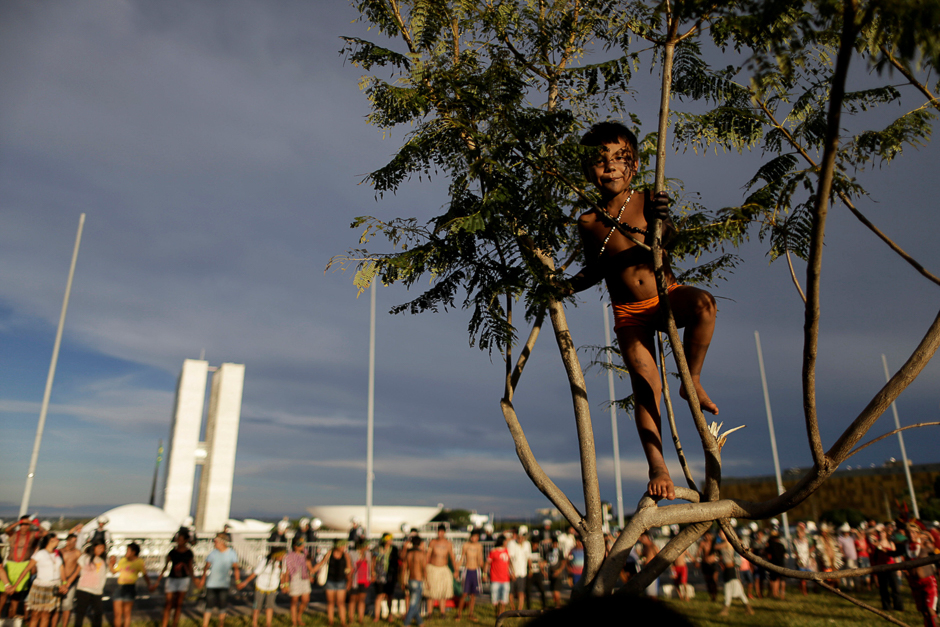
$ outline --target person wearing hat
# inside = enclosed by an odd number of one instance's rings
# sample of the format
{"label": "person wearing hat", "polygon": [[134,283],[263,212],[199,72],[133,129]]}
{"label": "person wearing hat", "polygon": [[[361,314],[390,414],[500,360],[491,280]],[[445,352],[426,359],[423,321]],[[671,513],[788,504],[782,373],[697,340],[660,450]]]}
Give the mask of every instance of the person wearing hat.
{"label": "person wearing hat", "polygon": [[90,524],[83,527],[78,539],[78,546],[85,546],[99,542],[104,543],[110,550],[111,544],[111,536],[110,531],[106,529],[109,519],[106,515],[100,515],[95,520],[95,528],[89,528]]}
{"label": "person wearing hat", "polygon": [[316,554],[318,535],[316,531],[311,525],[311,519],[304,517],[299,520],[298,524],[298,528],[293,535],[292,542],[298,538],[303,540],[306,554],[311,561],[316,561]]}
{"label": "person wearing hat", "polygon": [[[805,572],[816,571],[816,562],[814,557],[815,551],[815,546],[813,540],[807,536],[807,527],[806,523],[801,521],[797,523],[796,530],[796,536],[793,541],[794,548],[796,556],[796,565],[798,570]],[[807,584],[807,580],[803,579],[798,579],[800,590],[803,596],[808,596]]]}
{"label": "person wearing hat", "polygon": [[269,545],[273,544],[278,545],[286,550],[288,543],[287,531],[290,525],[290,524],[286,517],[278,522],[274,529],[273,528],[268,540]]}
{"label": "person wearing hat", "polygon": [[[854,537],[852,533],[852,529],[848,522],[844,522],[839,528],[839,536],[837,539],[837,543],[841,551],[844,561],[843,567],[847,569],[853,569],[858,567],[858,557]],[[843,586],[847,587],[854,590],[856,581],[852,578],[844,578],[840,580]]]}
{"label": "person wearing hat", "polygon": [[282,584],[283,568],[283,562],[286,552],[283,548],[275,546],[270,548],[267,556],[260,558],[255,570],[237,586],[238,590],[243,590],[249,582],[256,579],[252,616],[252,627],[258,627],[258,619],[261,611],[265,610],[266,627],[272,627],[273,615],[276,604],[276,597],[280,586],[287,588],[288,584]]}

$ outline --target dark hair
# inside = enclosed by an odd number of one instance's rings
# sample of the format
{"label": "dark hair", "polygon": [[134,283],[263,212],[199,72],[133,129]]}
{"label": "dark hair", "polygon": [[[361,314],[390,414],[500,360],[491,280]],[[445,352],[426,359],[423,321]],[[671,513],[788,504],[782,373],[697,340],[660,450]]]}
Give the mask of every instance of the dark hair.
{"label": "dark hair", "polygon": [[439,531],[447,531],[447,527],[444,523],[440,523],[437,529]]}
{"label": "dark hair", "polygon": [[73,538],[77,538],[77,535],[74,533],[69,533],[66,538],[66,540],[72,539]]}
{"label": "dark hair", "polygon": [[411,543],[412,547],[420,547],[422,543],[422,538],[419,536],[414,536],[412,539]]}
{"label": "dark hair", "polygon": [[94,541],[86,548],[85,552],[91,559],[93,561],[95,557],[95,548],[98,546],[106,546],[105,542],[99,539]]}
{"label": "dark hair", "polygon": [[[579,142],[583,146],[596,147],[622,140],[631,148],[634,159],[638,158],[638,143],[635,134],[622,124],[614,121],[607,121],[593,125]],[[585,155],[582,162],[582,169],[585,175],[589,177],[589,167],[597,161]]]}
{"label": "dark hair", "polygon": [[606,121],[594,125],[589,129],[581,139],[580,144],[584,146],[600,146],[607,143],[613,143],[621,139],[633,149],[634,156],[638,156],[638,142],[635,134],[620,122],[612,121]]}
{"label": "dark hair", "polygon": [[41,546],[43,549],[47,548],[53,539],[58,540],[57,535],[53,533],[49,533],[41,539]]}
{"label": "dark hair", "polygon": [[127,549],[129,549],[133,551],[135,555],[135,556],[139,556],[140,552],[140,547],[137,543],[133,542],[127,545]]}
{"label": "dark hair", "polygon": [[294,536],[290,545],[294,548],[298,547],[304,544],[305,541],[303,536],[298,533]]}
{"label": "dark hair", "polygon": [[505,537],[501,535],[496,539],[495,545],[496,547],[500,547],[504,546],[505,542]]}

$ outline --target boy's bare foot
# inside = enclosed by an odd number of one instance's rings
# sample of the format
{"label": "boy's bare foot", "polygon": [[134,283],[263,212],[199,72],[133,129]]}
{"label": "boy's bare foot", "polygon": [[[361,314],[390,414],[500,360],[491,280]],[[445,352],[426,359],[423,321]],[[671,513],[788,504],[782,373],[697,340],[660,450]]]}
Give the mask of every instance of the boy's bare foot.
{"label": "boy's bare foot", "polygon": [[[702,410],[718,416],[719,410],[716,404],[712,401],[710,399],[702,387],[698,378],[693,376],[693,382],[699,403]],[[683,400],[689,400],[683,383],[680,387],[679,395]]]}
{"label": "boy's bare foot", "polygon": [[726,606],[717,614],[720,616],[726,616],[729,614],[729,610],[728,606]]}
{"label": "boy's bare foot", "polygon": [[653,497],[664,498],[668,500],[675,500],[675,487],[667,468],[663,466],[661,467],[654,467],[650,469],[649,474],[650,480],[648,486],[648,493]]}

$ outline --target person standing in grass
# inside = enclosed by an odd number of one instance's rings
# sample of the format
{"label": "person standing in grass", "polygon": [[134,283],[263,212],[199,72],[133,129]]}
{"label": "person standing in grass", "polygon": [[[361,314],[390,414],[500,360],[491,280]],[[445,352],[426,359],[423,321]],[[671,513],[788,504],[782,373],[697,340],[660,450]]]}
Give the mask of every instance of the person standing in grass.
{"label": "person standing in grass", "polygon": [[206,588],[206,605],[203,617],[203,627],[208,627],[211,619],[213,609],[217,609],[219,613],[219,627],[224,627],[224,622],[227,614],[228,598],[231,576],[234,571],[236,584],[241,584],[238,557],[235,551],[229,547],[229,537],[223,533],[218,533],[214,539],[214,549],[207,557],[202,577],[197,584],[197,588]]}
{"label": "person standing in grass", "polygon": [[78,564],[80,571],[76,590],[75,627],[83,627],[84,617],[88,612],[92,627],[101,627],[103,614],[102,596],[107,579],[109,570],[106,560],[107,545],[104,540],[100,539],[93,542],[79,559]]}
{"label": "person standing in grass", "polygon": [[488,557],[489,567],[489,576],[491,584],[491,600],[496,609],[496,615],[500,614],[509,602],[510,584],[512,577],[512,570],[511,561],[507,550],[504,546],[506,537],[500,536],[496,541],[496,547],[490,553]]}
{"label": "person standing in grass", "polygon": [[132,610],[136,594],[136,585],[138,580],[142,575],[145,580],[147,587],[154,590],[146,570],[144,560],[139,557],[140,547],[137,543],[132,542],[127,547],[125,555],[118,562],[114,556],[110,557],[111,572],[118,574],[117,582],[118,586],[113,600],[114,614],[114,627],[130,627]]}
{"label": "person standing in grass", "polygon": [[165,585],[165,604],[162,617],[161,627],[168,627],[171,614],[173,615],[173,627],[178,627],[184,598],[189,588],[193,571],[194,553],[188,548],[189,534],[187,529],[183,528],[175,535],[176,546],[169,551],[164,565],[158,577],[157,586],[163,578],[168,566],[170,572]]}
{"label": "person standing in grass", "polygon": [[462,576],[462,594],[458,604],[457,613],[457,620],[460,621],[464,607],[468,607],[469,618],[470,622],[477,622],[474,612],[476,598],[481,593],[483,580],[482,573],[482,567],[484,563],[483,546],[479,541],[480,533],[478,529],[471,530],[469,542],[464,544],[461,549],[461,555],[458,565],[458,571]]}
{"label": "person standing in grass", "polygon": [[292,551],[284,557],[284,573],[282,577],[283,581],[289,584],[289,588],[291,603],[291,619],[293,627],[299,627],[302,623],[304,613],[308,605],[311,591],[311,580],[314,569],[309,557],[305,551],[305,542],[303,537],[298,534],[292,540]]}
{"label": "person standing in grass", "polygon": [[742,584],[738,576],[735,564],[736,552],[727,539],[723,531],[719,531],[722,542],[717,550],[720,556],[723,572],[724,584],[724,608],[719,612],[719,616],[728,616],[732,601],[736,598],[741,598],[747,615],[753,615],[754,611],[750,605]]}
{"label": "person standing in grass", "polygon": [[57,592],[65,576],[62,560],[55,551],[59,541],[55,534],[50,534],[42,538],[41,545],[29,560],[27,567],[21,571],[18,578],[13,584],[13,589],[17,589],[22,581],[31,573],[35,574],[35,579],[30,589],[26,602],[27,610],[31,612],[30,627],[47,627],[50,622],[50,618],[57,610],[59,606],[59,599]]}
{"label": "person standing in grass", "polygon": [[273,613],[276,606],[276,597],[280,586],[287,588],[287,583],[282,584],[283,562],[286,552],[278,546],[273,546],[267,556],[260,559],[253,573],[243,580],[237,587],[241,591],[251,580],[256,579],[252,616],[252,627],[258,627],[258,620],[260,612],[264,610],[266,614],[266,627],[272,627]]}
{"label": "person standing in grass", "polygon": [[381,617],[383,603],[387,601],[389,608],[389,617],[391,617],[391,609],[392,601],[398,585],[399,561],[399,552],[392,542],[392,534],[386,533],[381,536],[381,544],[376,550],[374,569],[377,587],[374,605],[374,622],[378,622]]}
{"label": "person standing in grass", "polygon": [[421,614],[421,608],[424,585],[426,578],[428,562],[428,552],[424,549],[422,540],[419,535],[412,539],[411,548],[407,553],[405,560],[405,567],[402,574],[403,579],[407,581],[409,593],[409,606],[403,622],[405,627],[410,627],[413,620],[419,627],[424,623]]}
{"label": "person standing in grass", "polygon": [[332,550],[326,553],[313,569],[314,574],[323,568],[327,568],[326,590],[327,606],[327,619],[329,626],[333,625],[335,611],[338,607],[341,626],[345,627],[347,623],[346,608],[346,595],[351,586],[352,565],[350,558],[345,549],[345,541],[338,539],[334,541]]}

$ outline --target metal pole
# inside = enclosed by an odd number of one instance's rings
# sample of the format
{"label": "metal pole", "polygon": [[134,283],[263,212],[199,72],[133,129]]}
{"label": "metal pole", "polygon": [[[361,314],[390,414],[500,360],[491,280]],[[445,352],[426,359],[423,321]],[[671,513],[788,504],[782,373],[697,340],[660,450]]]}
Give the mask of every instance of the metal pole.
{"label": "metal pole", "polygon": [[[783,494],[785,490],[783,485],[774,428],[768,388],[763,359],[759,333],[755,331],[755,338],[761,378],[766,411],[773,457],[778,494]],[[788,547],[792,546],[789,528],[788,516],[786,512],[782,513],[784,532]]]}
{"label": "metal pole", "polygon": [[57,362],[74,273],[76,265],[85,217],[84,212],[80,216],[67,283],[51,360],[44,392],[36,435],[19,514],[21,517],[27,513],[44,428]]}
{"label": "metal pole", "polygon": [[367,478],[365,530],[366,538],[371,537],[371,524],[373,497],[373,483],[374,479],[373,456],[374,432],[374,395],[375,373],[375,323],[376,289],[377,276],[372,280],[371,291],[370,316],[369,374],[368,385],[367,428]]}
{"label": "metal pole", "polygon": [[[898,436],[902,458],[903,466],[907,484],[909,491],[913,508],[914,518],[918,519],[920,518],[918,506],[911,475],[902,432],[898,431]],[[895,402],[892,402],[892,409],[896,429],[900,429],[898,413]],[[886,382],[890,382],[890,376],[885,354],[881,354],[886,378]]]}
{"label": "metal pole", "polygon": [[[612,366],[612,360],[608,352],[608,381],[614,459],[614,470],[616,486],[617,506],[618,525],[622,530],[624,526],[624,515],[619,443],[619,436],[617,420],[617,409],[615,403],[615,397],[614,376]],[[611,346],[611,337],[607,302],[602,302],[606,346]]]}

